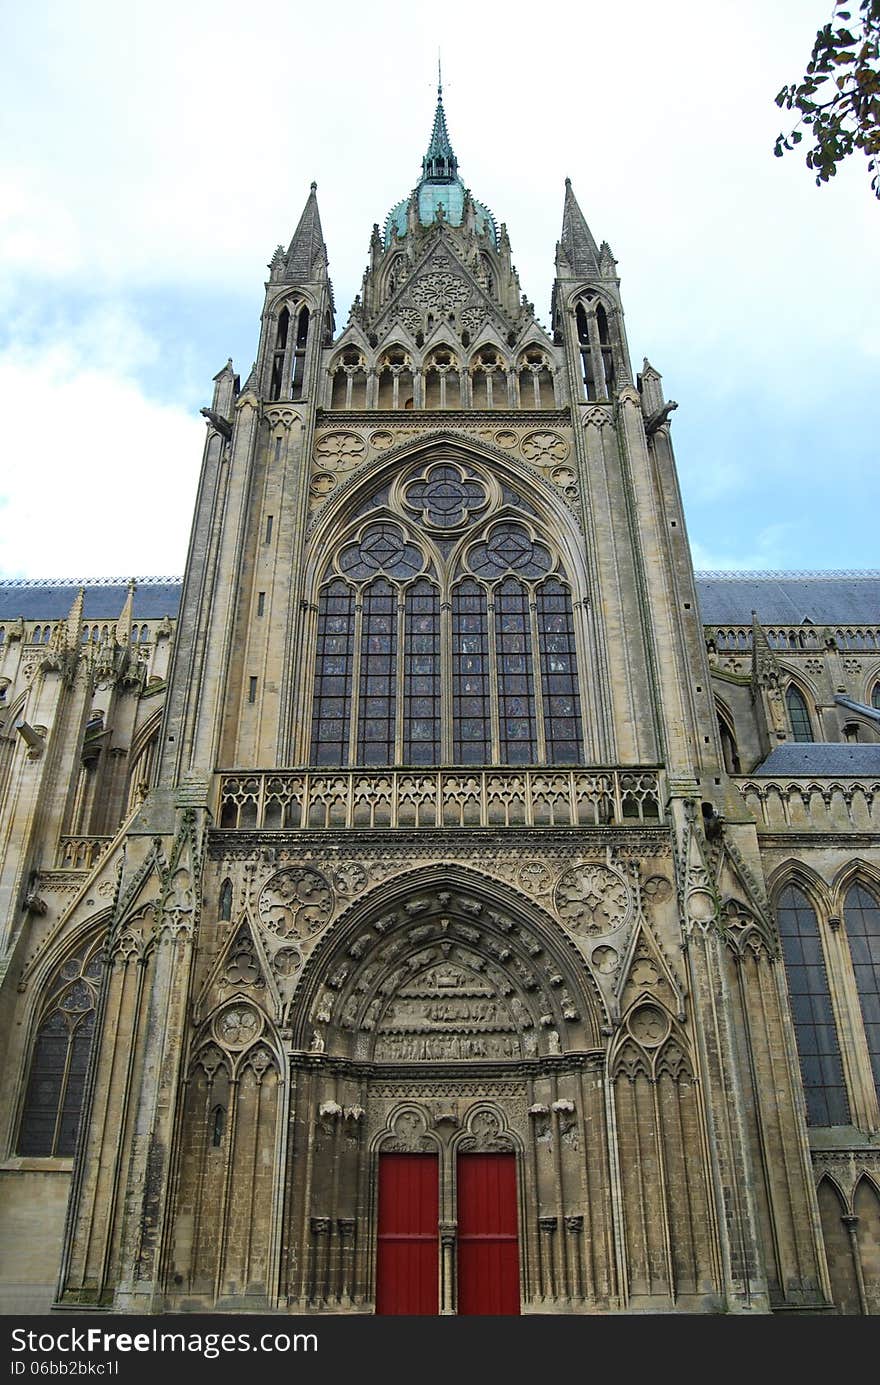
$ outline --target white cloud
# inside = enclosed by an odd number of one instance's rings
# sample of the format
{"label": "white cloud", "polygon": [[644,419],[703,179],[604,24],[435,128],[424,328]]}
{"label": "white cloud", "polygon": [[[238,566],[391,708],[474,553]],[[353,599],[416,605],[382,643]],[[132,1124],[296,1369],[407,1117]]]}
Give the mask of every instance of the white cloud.
{"label": "white cloud", "polygon": [[[19,391],[40,397],[39,418],[60,412],[39,360],[28,366],[29,343],[45,341],[39,316],[59,317],[72,354],[54,380],[70,413],[89,387],[97,419],[102,400],[160,430],[139,455],[162,452],[176,403],[191,396],[194,360],[214,320],[246,346],[235,364],[246,375],[256,343],[266,262],[276,242],[288,240],[315,177],[342,326],[366,262],[370,225],[414,185],[430,127],[437,42],[443,41],[447,115],[464,180],[508,225],[523,288],[545,322],[567,174],[598,240],[608,238],[618,259],[634,365],[647,353],[685,412],[682,376],[715,410],[701,449],[691,445],[691,467],[700,466],[702,497],[729,495],[768,466],[759,436],[731,463],[730,435],[759,397],[777,400],[780,419],[833,406],[877,365],[876,294],[880,257],[876,207],[862,160],[852,159],[830,186],[817,190],[799,152],[774,160],[772,142],[786,120],[772,100],[778,88],[802,73],[816,29],[828,19],[829,0],[750,0],[715,7],[691,0],[636,0],[616,8],[590,0],[561,0],[550,14],[512,5],[505,11],[449,0],[440,11],[389,0],[338,0],[331,10],[259,0],[244,8],[230,0],[159,0],[122,7],[114,0],[46,1],[14,12],[0,56],[0,304],[13,326],[3,362]],[[202,294],[200,322],[181,321],[172,346],[180,369],[162,373],[164,395],[156,399],[156,332],[132,315],[101,326],[93,302],[144,302],[152,294],[164,301]],[[108,572],[114,521],[109,511],[92,530],[94,562]],[[31,455],[31,476],[46,498],[55,493],[51,447]],[[805,445],[797,457],[803,483],[829,460]],[[83,321],[69,321],[53,302],[89,301]],[[217,328],[211,373],[233,347]],[[84,468],[113,447],[93,442],[77,459]],[[193,477],[199,455],[189,451],[180,466]],[[707,454],[722,462],[722,474],[710,479]],[[106,413],[106,436],[117,437],[117,419]],[[251,316],[229,326],[245,299]],[[93,515],[102,504],[101,486],[93,485]],[[731,551],[752,551],[750,535]]]}
{"label": "white cloud", "polygon": [[[0,357],[0,395],[6,402],[0,489],[0,562],[4,576],[174,575],[183,571],[205,426],[180,408],[148,399],[136,381],[108,363],[123,325],[106,312],[84,327],[76,341],[44,348],[10,346]],[[81,349],[88,341],[96,344],[94,353]],[[130,338],[120,355],[134,350]]]}

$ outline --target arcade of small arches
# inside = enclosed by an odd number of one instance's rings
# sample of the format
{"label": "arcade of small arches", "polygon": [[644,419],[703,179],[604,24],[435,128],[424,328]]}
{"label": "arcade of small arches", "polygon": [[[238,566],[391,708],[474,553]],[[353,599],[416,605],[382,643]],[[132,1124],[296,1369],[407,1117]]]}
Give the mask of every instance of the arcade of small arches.
{"label": "arcade of small arches", "polygon": [[382,410],[432,409],[465,410],[509,409],[546,410],[559,408],[564,401],[563,390],[549,350],[536,344],[513,355],[495,344],[483,344],[469,355],[447,344],[438,344],[423,353],[398,343],[385,347],[373,362],[365,351],[356,346],[345,347],[331,363],[324,406],[333,410],[373,409]]}

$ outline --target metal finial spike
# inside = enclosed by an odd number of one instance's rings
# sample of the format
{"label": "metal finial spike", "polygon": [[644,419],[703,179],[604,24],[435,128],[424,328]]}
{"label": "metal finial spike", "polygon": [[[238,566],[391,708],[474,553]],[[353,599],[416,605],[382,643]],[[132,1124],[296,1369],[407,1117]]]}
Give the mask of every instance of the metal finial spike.
{"label": "metal finial spike", "polygon": [[438,100],[442,101],[442,95],[443,91],[442,84],[442,79],[441,56],[439,48],[438,51]]}

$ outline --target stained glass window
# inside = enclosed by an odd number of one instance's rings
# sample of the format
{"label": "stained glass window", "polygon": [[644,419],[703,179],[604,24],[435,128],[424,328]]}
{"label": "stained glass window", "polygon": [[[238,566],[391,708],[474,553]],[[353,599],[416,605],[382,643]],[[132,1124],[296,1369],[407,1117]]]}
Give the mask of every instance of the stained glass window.
{"label": "stained glass window", "polygon": [[37,1031],[27,1084],[17,1145],[19,1155],[35,1157],[69,1157],[74,1153],[94,1028],[97,993],[101,970],[100,960],[93,952],[68,959],[56,975],[47,1006]]}
{"label": "stained glass window", "polygon": [[807,1107],[808,1124],[820,1126],[844,1125],[851,1121],[841,1061],[838,1035],[831,1000],[822,946],[815,913],[806,896],[794,886],[787,886],[778,899],[777,914],[798,1052]]}
{"label": "stained glass window", "polygon": [[439,592],[434,585],[426,581],[419,581],[407,591],[405,610],[403,754],[404,763],[418,765],[439,763],[441,756],[441,669]]}
{"label": "stained glass window", "polygon": [[487,764],[492,760],[488,632],[486,594],[476,581],[468,579],[458,585],[453,592],[452,625],[453,757],[457,764]]}
{"label": "stained glass window", "polygon": [[341,765],[348,762],[348,747],[351,710],[354,632],[354,592],[345,582],[335,581],[326,588],[320,599],[318,624],[315,686],[313,706],[312,762],[317,765]]}
{"label": "stained glass window", "polygon": [[359,680],[357,763],[366,765],[375,764],[386,765],[394,762],[397,649],[397,590],[387,581],[379,579],[364,589]]}
{"label": "stained glass window", "polygon": [[558,580],[549,579],[537,589],[537,622],[539,635],[546,749],[548,763],[581,763],[583,756],[580,706],[572,608],[569,594]]}
{"label": "stained glass window", "polygon": [[814,738],[808,710],[804,696],[794,685],[790,684],[786,692],[786,700],[793,739],[797,742],[812,742]]}
{"label": "stained glass window", "polygon": [[846,930],[875,1085],[880,1096],[880,905],[874,895],[861,884],[855,884],[847,893],[844,912]]}
{"label": "stained glass window", "polygon": [[495,624],[498,694],[499,740],[501,762],[507,764],[534,763],[537,757],[537,736],[535,720],[535,704],[528,590],[519,582],[509,578],[495,591]]}
{"label": "stained glass window", "polygon": [[448,464],[430,466],[424,477],[419,477],[405,487],[406,507],[421,515],[423,522],[442,531],[459,528],[472,521],[476,513],[485,508],[487,501],[486,489],[479,480],[463,474],[459,468]]}
{"label": "stained glass window", "polygon": [[[315,765],[574,764],[583,761],[583,738],[572,595],[548,542],[537,536],[529,521],[501,518],[463,546],[460,534],[489,503],[495,482],[473,476],[467,466],[442,462],[426,468],[406,484],[384,483],[382,509],[345,543],[327,565],[319,601],[311,750]],[[434,532],[423,540],[394,513],[403,504]],[[507,491],[506,504],[518,498]]]}

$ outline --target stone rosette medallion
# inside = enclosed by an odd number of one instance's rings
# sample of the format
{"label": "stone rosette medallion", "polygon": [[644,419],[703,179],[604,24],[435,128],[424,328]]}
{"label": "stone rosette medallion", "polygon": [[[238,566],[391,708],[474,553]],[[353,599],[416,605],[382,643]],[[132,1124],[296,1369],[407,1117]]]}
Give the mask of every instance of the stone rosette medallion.
{"label": "stone rosette medallion", "polygon": [[326,927],[332,918],[334,903],[333,892],[328,882],[320,872],[308,867],[290,867],[277,872],[265,883],[259,895],[258,914],[261,926],[278,939],[303,942],[315,937]]}
{"label": "stone rosette medallion", "polygon": [[631,911],[631,892],[625,879],[618,871],[606,864],[582,862],[567,869],[558,880],[554,893],[554,900],[558,917],[575,936],[597,937],[612,933],[626,923]]}

